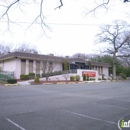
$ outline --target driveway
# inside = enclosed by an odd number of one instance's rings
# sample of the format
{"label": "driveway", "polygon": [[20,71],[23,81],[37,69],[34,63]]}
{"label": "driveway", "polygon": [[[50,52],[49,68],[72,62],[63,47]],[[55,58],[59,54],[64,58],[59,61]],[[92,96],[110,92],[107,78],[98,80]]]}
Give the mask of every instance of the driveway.
{"label": "driveway", "polygon": [[6,87],[0,86],[0,130],[119,130],[117,125],[118,121],[122,118],[126,120],[126,121],[130,120],[130,84],[129,80],[124,82],[110,82],[78,84],[50,85],[40,85],[14,86],[10,86]]}

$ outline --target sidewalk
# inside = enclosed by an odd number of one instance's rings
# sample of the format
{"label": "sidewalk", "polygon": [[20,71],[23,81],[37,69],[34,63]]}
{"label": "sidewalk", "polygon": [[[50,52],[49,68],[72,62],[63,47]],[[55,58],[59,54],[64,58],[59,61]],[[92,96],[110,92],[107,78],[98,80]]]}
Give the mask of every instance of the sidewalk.
{"label": "sidewalk", "polygon": [[29,80],[27,81],[17,82],[17,84],[22,85],[30,85]]}

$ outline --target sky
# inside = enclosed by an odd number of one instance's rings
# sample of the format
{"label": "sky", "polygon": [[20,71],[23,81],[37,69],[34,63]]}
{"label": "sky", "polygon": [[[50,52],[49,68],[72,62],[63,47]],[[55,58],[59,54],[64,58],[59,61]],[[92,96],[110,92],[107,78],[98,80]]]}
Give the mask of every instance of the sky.
{"label": "sky", "polygon": [[[30,26],[31,22],[35,19],[39,12],[38,4],[26,4],[31,0],[24,0],[16,6],[10,10],[9,15],[11,21],[16,21],[13,23],[10,22],[9,29],[11,31],[7,31],[7,21],[6,17],[0,20],[0,42],[9,43],[13,44],[18,46],[20,43],[25,42],[30,44],[35,45],[42,54],[48,54],[52,53],[56,55],[63,56],[74,55],[72,54],[79,53],[92,54],[99,53],[99,50],[106,48],[105,44],[95,44],[95,39],[96,39],[95,35],[100,32],[99,27],[103,24],[111,24],[115,20],[124,20],[129,22],[130,18],[127,13],[130,12],[130,3],[123,3],[123,0],[113,0],[109,5],[109,10],[103,9],[98,9],[95,14],[86,15],[86,12],[96,6],[94,2],[95,0],[88,1],[84,0],[63,0],[64,6],[59,9],[53,10],[60,4],[58,0],[45,0],[43,4],[43,10],[45,19],[45,23],[50,27],[48,28],[44,27],[45,36],[42,30],[40,24],[34,24]],[[3,6],[0,10],[0,16],[6,8]],[[99,5],[103,0],[97,0]],[[3,2],[0,2],[0,6],[4,4]]]}

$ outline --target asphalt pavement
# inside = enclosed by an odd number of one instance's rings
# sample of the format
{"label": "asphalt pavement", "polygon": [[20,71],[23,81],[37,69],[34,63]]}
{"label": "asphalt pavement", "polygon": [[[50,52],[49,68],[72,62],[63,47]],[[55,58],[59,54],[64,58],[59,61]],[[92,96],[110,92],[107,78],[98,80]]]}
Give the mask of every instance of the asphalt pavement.
{"label": "asphalt pavement", "polygon": [[62,84],[46,85],[34,85],[12,86],[5,87],[0,85],[0,130],[119,130],[118,125],[118,121],[122,118],[126,120],[130,120],[130,84],[129,80],[124,82],[106,82],[96,83],[74,84],[66,84],[60,85]]}

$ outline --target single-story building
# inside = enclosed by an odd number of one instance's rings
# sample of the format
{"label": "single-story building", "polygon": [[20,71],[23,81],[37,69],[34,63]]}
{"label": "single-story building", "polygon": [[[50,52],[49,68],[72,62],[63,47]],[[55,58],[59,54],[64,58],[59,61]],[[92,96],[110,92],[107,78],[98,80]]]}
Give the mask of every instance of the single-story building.
{"label": "single-story building", "polygon": [[[21,74],[27,74],[32,73],[32,72],[36,74],[40,74],[48,72],[60,71],[64,71],[63,63],[66,58],[68,59],[69,71],[71,73],[77,73],[77,70],[80,69],[86,70],[90,70],[90,67],[89,62],[84,60],[85,59],[80,58],[76,58],[62,57],[54,56],[53,54],[47,55],[36,54],[32,53],[18,52],[13,52],[11,53],[10,53],[0,56],[0,70],[5,71],[14,72],[14,77],[18,79],[19,79]],[[109,67],[112,67],[107,63],[95,62],[91,62],[91,70],[95,70],[98,72],[98,76],[102,75],[103,73],[107,78],[109,75]]]}

